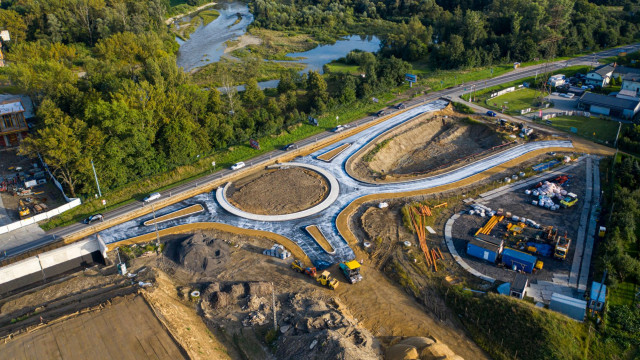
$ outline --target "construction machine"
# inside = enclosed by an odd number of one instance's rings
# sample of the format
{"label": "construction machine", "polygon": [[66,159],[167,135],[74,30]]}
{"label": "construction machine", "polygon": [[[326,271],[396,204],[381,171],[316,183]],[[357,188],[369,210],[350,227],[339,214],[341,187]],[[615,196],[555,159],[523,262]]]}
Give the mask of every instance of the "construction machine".
{"label": "construction machine", "polygon": [[507,231],[512,233],[514,236],[518,234],[521,234],[526,226],[524,223],[520,222],[517,224],[509,223],[507,226]]}
{"label": "construction machine", "polygon": [[568,193],[566,197],[562,200],[560,202],[561,205],[566,208],[571,207],[577,203],[578,199],[577,195],[573,193]]}
{"label": "construction machine", "polygon": [[23,201],[24,200],[20,199],[18,208],[19,216],[22,218],[24,218],[29,216],[31,212],[29,208]]}
{"label": "construction machine", "polygon": [[321,285],[329,287],[331,289],[336,289],[339,284],[339,281],[331,277],[329,271],[324,270],[321,274],[321,275],[316,278],[316,281],[320,283]]}
{"label": "construction machine", "polygon": [[571,241],[572,240],[567,238],[567,234],[566,233],[564,237],[560,236],[558,236],[555,246],[554,257],[557,259],[563,260],[567,257],[569,250],[571,242]]}
{"label": "construction machine", "polygon": [[301,260],[295,259],[291,264],[291,268],[295,271],[306,274],[307,275],[314,278],[317,276],[317,271],[315,267],[305,267]]}
{"label": "construction machine", "polygon": [[355,260],[350,260],[352,261],[344,262],[340,263],[339,266],[342,271],[349,282],[352,284],[362,280],[362,276],[360,273],[360,268],[361,266],[359,262]]}

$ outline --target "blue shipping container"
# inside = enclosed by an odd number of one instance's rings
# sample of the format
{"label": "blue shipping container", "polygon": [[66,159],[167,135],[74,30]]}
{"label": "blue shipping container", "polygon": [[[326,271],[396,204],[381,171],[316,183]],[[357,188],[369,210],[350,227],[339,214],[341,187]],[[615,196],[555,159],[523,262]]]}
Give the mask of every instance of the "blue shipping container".
{"label": "blue shipping container", "polygon": [[487,247],[481,246],[480,242],[473,240],[468,242],[467,249],[467,254],[490,262],[495,263],[498,255],[495,250],[488,249]]}
{"label": "blue shipping container", "polygon": [[502,255],[502,261],[505,265],[511,269],[518,271],[523,271],[528,273],[532,272],[534,267],[537,260],[535,256],[512,249],[508,248],[504,248]]}

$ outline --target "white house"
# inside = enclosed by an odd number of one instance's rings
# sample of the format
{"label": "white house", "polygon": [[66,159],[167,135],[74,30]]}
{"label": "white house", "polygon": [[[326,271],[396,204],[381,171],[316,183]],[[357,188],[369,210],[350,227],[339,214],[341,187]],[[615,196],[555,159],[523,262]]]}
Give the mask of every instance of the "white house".
{"label": "white house", "polygon": [[585,81],[584,81],[586,85],[591,85],[601,87],[603,87],[609,84],[610,80],[615,69],[615,64],[609,64],[607,65],[603,65],[596,68],[592,70],[587,73]]}
{"label": "white house", "polygon": [[635,93],[640,95],[640,74],[627,74],[623,79],[623,81],[621,89],[624,90],[634,91]]}

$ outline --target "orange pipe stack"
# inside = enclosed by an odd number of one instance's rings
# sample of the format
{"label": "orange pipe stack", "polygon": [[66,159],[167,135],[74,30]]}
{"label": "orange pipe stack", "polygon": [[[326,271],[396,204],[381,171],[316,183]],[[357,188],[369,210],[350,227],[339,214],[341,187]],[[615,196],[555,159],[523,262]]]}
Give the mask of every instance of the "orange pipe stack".
{"label": "orange pipe stack", "polygon": [[446,207],[448,206],[447,202],[443,202],[445,203],[442,203],[433,207],[434,209],[437,208],[442,207],[442,206]]}
{"label": "orange pipe stack", "polygon": [[426,243],[426,236],[424,224],[424,221],[422,217],[414,207],[411,213],[412,222],[416,231],[419,240],[420,246],[425,256],[428,266],[432,266],[432,262],[435,266],[435,259],[432,260],[430,252],[428,247]]}

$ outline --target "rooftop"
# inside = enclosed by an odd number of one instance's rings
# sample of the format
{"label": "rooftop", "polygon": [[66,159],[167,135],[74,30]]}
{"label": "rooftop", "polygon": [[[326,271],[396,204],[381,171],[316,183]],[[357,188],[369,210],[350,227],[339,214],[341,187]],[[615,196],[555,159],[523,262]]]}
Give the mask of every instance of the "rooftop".
{"label": "rooftop", "polygon": [[25,110],[22,104],[19,100],[16,100],[16,101],[4,103],[5,104],[0,104],[0,115],[19,112],[24,112]]}
{"label": "rooftop", "polygon": [[[600,283],[595,281],[592,282],[590,297],[593,301],[597,298],[599,302],[604,302],[606,297],[606,285],[602,284],[602,288]],[[599,296],[598,297],[598,292],[600,292]]]}
{"label": "rooftop", "polygon": [[505,243],[504,242],[503,240],[495,237],[483,234],[479,234],[474,237],[478,240],[492,244],[496,246],[501,246]]}
{"label": "rooftop", "polygon": [[615,65],[611,64],[606,64],[608,65],[602,65],[596,68],[589,72],[594,72],[604,77],[608,75],[614,71],[615,69]]}
{"label": "rooftop", "polygon": [[578,299],[558,293],[552,293],[551,300],[553,302],[558,302],[563,303],[584,309],[586,309],[587,303],[586,301]]}
{"label": "rooftop", "polygon": [[636,100],[632,100],[623,98],[620,98],[587,92],[578,100],[584,104],[600,106],[610,108],[625,109],[630,110],[634,110],[638,107],[638,103],[640,103],[640,99]]}
{"label": "rooftop", "polygon": [[528,282],[528,278],[525,275],[517,273],[519,274],[516,274],[515,278],[511,286],[511,290],[514,290],[518,292],[522,293],[526,287]]}
{"label": "rooftop", "polygon": [[623,76],[623,77],[629,75],[636,75],[636,76],[640,75],[640,68],[635,68],[624,66],[616,66],[614,73]]}
{"label": "rooftop", "polygon": [[481,248],[484,249],[497,253],[501,252],[500,251],[500,245],[498,245],[491,243],[475,239],[471,239],[470,241],[469,239],[469,243]]}

